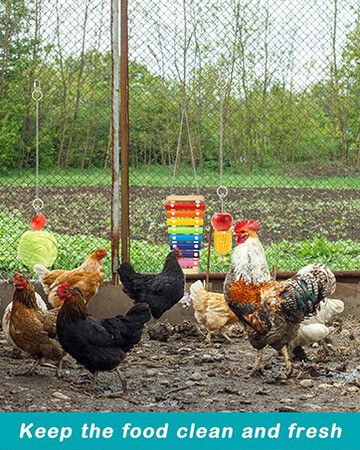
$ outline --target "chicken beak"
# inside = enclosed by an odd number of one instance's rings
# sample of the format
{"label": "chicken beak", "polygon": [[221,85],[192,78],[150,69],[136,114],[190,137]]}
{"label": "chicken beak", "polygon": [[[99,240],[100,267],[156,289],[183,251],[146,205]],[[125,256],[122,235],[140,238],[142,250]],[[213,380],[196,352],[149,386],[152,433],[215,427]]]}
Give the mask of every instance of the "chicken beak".
{"label": "chicken beak", "polygon": [[53,306],[56,308],[60,307],[61,305],[62,307],[63,302],[59,299],[55,301],[54,300]]}
{"label": "chicken beak", "polygon": [[58,293],[55,293],[53,296],[52,301],[52,305],[56,308],[60,307],[63,303],[63,302],[60,298]]}

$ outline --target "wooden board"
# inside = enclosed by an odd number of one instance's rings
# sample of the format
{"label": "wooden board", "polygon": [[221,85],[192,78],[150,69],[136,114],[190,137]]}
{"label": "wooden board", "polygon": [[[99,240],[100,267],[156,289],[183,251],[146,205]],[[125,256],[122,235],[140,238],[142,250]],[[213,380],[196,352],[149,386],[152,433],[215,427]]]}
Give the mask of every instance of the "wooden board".
{"label": "wooden board", "polygon": [[183,268],[183,273],[186,275],[193,274],[197,274],[199,273],[199,269],[198,267],[196,268]]}
{"label": "wooden board", "polygon": [[195,201],[204,202],[204,196],[200,195],[171,195],[166,198],[166,202],[176,201],[187,202]]}

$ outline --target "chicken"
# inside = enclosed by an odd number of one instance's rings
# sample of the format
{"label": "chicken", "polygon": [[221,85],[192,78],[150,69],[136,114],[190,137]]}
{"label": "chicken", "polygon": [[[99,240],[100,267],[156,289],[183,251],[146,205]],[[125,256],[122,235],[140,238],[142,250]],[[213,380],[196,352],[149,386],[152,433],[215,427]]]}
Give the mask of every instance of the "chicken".
{"label": "chicken", "polygon": [[308,346],[321,341],[329,335],[330,331],[326,324],[334,315],[342,313],[344,309],[344,302],[338,299],[327,298],[321,302],[319,311],[315,315],[308,318],[303,321],[297,334],[289,344],[289,349],[296,355],[301,357],[301,359],[306,359],[306,356],[302,348],[304,346]]}
{"label": "chicken", "polygon": [[104,275],[103,260],[107,254],[107,249],[98,249],[90,255],[84,263],[79,267],[72,270],[54,270],[50,271],[45,267],[39,264],[34,266],[34,270],[37,274],[46,294],[48,294],[49,302],[55,307],[61,306],[61,302],[59,298],[56,294],[57,287],[66,281],[70,287],[77,287],[81,289],[85,302],[88,303],[94,298],[104,280]]}
{"label": "chicken", "polygon": [[226,302],[222,293],[215,293],[206,291],[202,282],[198,280],[190,286],[190,293],[191,303],[194,309],[195,315],[195,319],[208,330],[206,340],[211,343],[211,336],[213,332],[218,331],[231,343],[231,339],[225,332],[226,327],[239,322],[239,321]]}
{"label": "chicken", "polygon": [[[12,302],[7,305],[7,306],[4,312],[3,318],[2,321],[2,329],[6,340],[10,345],[16,349],[18,349],[18,348],[15,344],[10,335],[10,316],[13,304],[13,302]],[[37,306],[39,310],[46,311],[48,309],[46,304],[38,293],[35,293],[35,297]]]}
{"label": "chicken", "polygon": [[167,256],[161,274],[144,274],[136,273],[129,263],[122,263],[118,269],[118,273],[122,282],[123,290],[135,303],[142,302],[148,303],[152,314],[154,318],[158,319],[168,310],[177,303],[184,296],[184,285],[185,281],[183,272],[177,260],[181,257],[181,252],[175,247]]}
{"label": "chicken", "polygon": [[144,325],[151,317],[148,305],[144,303],[138,303],[129,310],[125,316],[119,315],[113,318],[98,320],[87,314],[84,299],[80,289],[76,288],[69,288],[66,282],[57,288],[57,292],[63,304],[59,311],[57,319],[57,331],[59,340],[62,346],[78,363],[82,365],[94,375],[91,389],[95,389],[98,371],[110,371],[115,369],[125,391],[126,384],[118,368],[127,353],[140,341]]}
{"label": "chicken", "polygon": [[233,253],[231,266],[226,276],[224,287],[225,299],[232,310],[243,324],[251,345],[258,350],[258,354],[253,372],[261,372],[262,350],[267,344],[279,351],[284,357],[287,375],[290,375],[292,367],[288,352],[288,347],[290,343],[297,335],[303,321],[320,310],[321,304],[335,289],[335,278],[330,269],[320,264],[309,265],[297,273],[295,277],[285,281],[278,281],[272,280],[266,261],[264,250],[257,236],[260,226],[258,222],[252,220],[248,221],[245,220],[237,223],[234,229],[238,244]]}
{"label": "chicken", "polygon": [[27,278],[16,274],[14,278],[15,289],[9,321],[9,326],[10,336],[16,347],[24,351],[34,358],[34,363],[27,373],[31,376],[42,359],[54,360],[57,364],[56,376],[59,376],[62,364],[62,360],[65,354],[56,338],[56,310],[48,311],[41,310],[37,305],[35,293],[33,286]]}

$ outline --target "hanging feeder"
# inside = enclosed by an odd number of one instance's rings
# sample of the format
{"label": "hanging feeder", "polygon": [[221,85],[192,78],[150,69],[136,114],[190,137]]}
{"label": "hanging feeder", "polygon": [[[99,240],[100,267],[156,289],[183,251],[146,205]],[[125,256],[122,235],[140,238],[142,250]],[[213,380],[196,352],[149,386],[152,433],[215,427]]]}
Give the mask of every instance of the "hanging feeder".
{"label": "hanging feeder", "polygon": [[182,101],[182,110],[173,175],[172,186],[173,189],[176,177],[176,170],[179,160],[182,136],[184,126],[186,127],[189,146],[194,177],[194,183],[196,187],[197,195],[171,195],[167,197],[165,205],[169,238],[171,250],[176,246],[182,252],[182,258],[178,260],[185,274],[198,273],[201,249],[203,238],[203,231],[205,212],[206,207],[203,196],[199,194],[199,186],[197,177],[195,161],[187,112],[186,101]]}
{"label": "hanging feeder", "polygon": [[34,89],[32,93],[32,98],[34,99],[36,108],[36,182],[35,197],[32,203],[34,211],[34,215],[29,225],[32,231],[26,231],[21,237],[19,241],[17,252],[18,259],[27,267],[32,270],[35,264],[41,264],[47,267],[51,267],[56,259],[58,251],[57,242],[55,236],[48,232],[43,230],[46,223],[46,218],[41,212],[44,206],[44,202],[39,196],[39,103],[43,96],[40,86],[39,80],[35,80],[34,85]]}
{"label": "hanging feeder", "polygon": [[224,201],[228,193],[228,189],[224,186],[219,186],[217,190],[217,194],[220,200],[221,204],[221,213],[216,213],[212,216],[211,223],[214,229],[214,248],[217,253],[223,256],[227,255],[231,251],[232,247],[232,229],[233,219],[230,213],[224,213]]}

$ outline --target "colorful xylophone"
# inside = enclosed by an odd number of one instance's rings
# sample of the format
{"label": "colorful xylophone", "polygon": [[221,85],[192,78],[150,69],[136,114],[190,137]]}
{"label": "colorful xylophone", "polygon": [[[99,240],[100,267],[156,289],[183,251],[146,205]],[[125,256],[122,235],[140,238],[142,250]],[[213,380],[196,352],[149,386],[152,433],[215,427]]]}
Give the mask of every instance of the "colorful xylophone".
{"label": "colorful xylophone", "polygon": [[182,258],[179,262],[185,274],[194,273],[198,273],[199,269],[199,263],[203,231],[204,219],[206,205],[205,205],[203,196],[178,195],[176,196],[168,196],[165,204],[170,245],[171,250],[175,245],[181,250]]}

